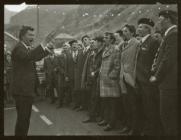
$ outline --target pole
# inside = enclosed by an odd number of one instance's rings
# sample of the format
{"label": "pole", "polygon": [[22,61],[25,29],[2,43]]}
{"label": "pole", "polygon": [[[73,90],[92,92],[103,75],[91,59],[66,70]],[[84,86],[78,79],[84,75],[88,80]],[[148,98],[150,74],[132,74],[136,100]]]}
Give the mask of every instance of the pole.
{"label": "pole", "polygon": [[37,4],[37,39],[39,36],[39,6]]}

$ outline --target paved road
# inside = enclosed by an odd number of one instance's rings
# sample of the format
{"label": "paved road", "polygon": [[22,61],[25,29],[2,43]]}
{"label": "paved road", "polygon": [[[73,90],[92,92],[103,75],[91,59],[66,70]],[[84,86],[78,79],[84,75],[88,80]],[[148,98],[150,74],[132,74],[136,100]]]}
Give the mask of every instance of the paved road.
{"label": "paved road", "polygon": [[[86,113],[88,113],[84,111],[78,112],[72,110],[68,107],[64,107],[60,109],[56,109],[56,106],[51,104],[50,105],[48,101],[43,101],[35,103],[32,109],[32,113],[31,117],[29,133],[28,135],[52,135],[56,136],[67,135],[119,135],[118,130],[107,132],[103,131],[103,128],[99,126],[95,123],[82,123],[81,121],[86,119],[87,117]],[[14,135],[14,129],[16,118],[16,112],[15,108],[11,107],[13,108],[6,108],[4,111],[4,134],[5,136],[9,136]]]}

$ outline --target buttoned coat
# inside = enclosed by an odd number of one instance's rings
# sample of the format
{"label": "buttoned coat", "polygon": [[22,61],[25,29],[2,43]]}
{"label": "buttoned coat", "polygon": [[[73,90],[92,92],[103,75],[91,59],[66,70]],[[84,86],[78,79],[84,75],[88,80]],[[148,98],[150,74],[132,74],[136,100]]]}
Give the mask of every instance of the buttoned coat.
{"label": "buttoned coat", "polygon": [[119,77],[120,71],[120,54],[119,50],[116,50],[114,45],[112,45],[110,46],[104,50],[102,57],[102,62],[100,70],[100,97],[120,97]]}
{"label": "buttoned coat", "polygon": [[177,79],[178,73],[178,56],[177,41],[178,43],[177,36],[178,36],[177,27],[176,27],[172,29],[168,32],[168,34],[163,38],[163,42],[161,44],[159,53],[158,58],[156,65],[156,71],[154,75],[156,77],[159,84],[160,89],[166,90],[167,89],[178,89],[177,83],[178,77]]}
{"label": "buttoned coat", "polygon": [[37,47],[31,50],[29,50],[20,42],[16,44],[16,45],[12,52],[11,58],[12,60],[12,94],[14,95],[27,96],[31,96],[31,97],[35,96],[35,91],[34,91],[36,84],[37,77],[35,65],[35,62],[40,60],[44,57],[49,54],[48,51],[44,50],[43,49],[40,45]]}
{"label": "buttoned coat", "polygon": [[138,54],[136,70],[136,77],[138,81],[147,85],[150,85],[149,79],[151,75],[151,69],[154,58],[158,48],[160,44],[159,41],[152,36],[151,35],[141,44],[139,53]]}
{"label": "buttoned coat", "polygon": [[137,57],[139,50],[140,45],[139,41],[135,38],[131,38],[128,43],[123,49],[122,47],[121,56],[121,60],[120,58],[121,64],[120,80],[120,84],[122,93],[126,93],[127,92],[126,87],[123,80],[124,79],[126,83],[133,87],[133,89],[136,85],[136,69]]}

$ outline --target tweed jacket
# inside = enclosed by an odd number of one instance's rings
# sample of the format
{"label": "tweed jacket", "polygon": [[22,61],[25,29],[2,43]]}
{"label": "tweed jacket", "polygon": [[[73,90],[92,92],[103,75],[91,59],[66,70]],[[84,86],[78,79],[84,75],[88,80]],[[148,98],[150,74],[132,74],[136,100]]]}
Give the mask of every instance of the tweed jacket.
{"label": "tweed jacket", "polygon": [[115,49],[115,46],[113,45],[108,46],[110,47],[105,48],[105,49],[102,56],[102,62],[100,70],[100,97],[120,97],[119,77],[120,71],[120,54],[119,50]]}
{"label": "tweed jacket", "polygon": [[133,87],[135,87],[136,83],[136,69],[137,57],[139,50],[140,43],[139,42],[136,38],[131,38],[133,39],[130,39],[128,43],[122,50],[121,55],[121,60],[120,58],[121,64],[120,80],[120,84],[122,93],[126,93],[127,91],[124,84],[124,79],[126,83]]}

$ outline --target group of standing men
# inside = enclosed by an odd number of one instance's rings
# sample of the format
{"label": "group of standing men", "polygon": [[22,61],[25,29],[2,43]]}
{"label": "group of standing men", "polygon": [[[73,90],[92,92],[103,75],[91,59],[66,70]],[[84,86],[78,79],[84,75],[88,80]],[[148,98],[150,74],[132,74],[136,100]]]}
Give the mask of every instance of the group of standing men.
{"label": "group of standing men", "polygon": [[[81,38],[83,48],[76,39],[71,41],[66,45],[70,47],[62,51],[61,55],[51,55],[44,59],[44,65],[49,93],[52,98],[53,103],[55,99],[53,92],[55,86],[59,99],[59,107],[63,107],[64,99],[67,104],[73,102],[73,109],[80,111],[84,109],[88,109],[88,119],[84,120],[83,123],[93,122],[97,122],[98,125],[103,126],[105,131],[109,131],[115,128],[118,118],[121,122],[122,128],[120,133],[128,135],[178,135],[177,126],[177,95],[178,97],[177,77],[177,13],[171,10],[168,10],[159,12],[159,18],[156,25],[150,18],[142,18],[138,20],[137,30],[134,25],[128,24],[124,25],[123,28],[114,33],[110,32],[105,32],[103,36],[98,36],[91,39],[87,34]],[[17,78],[20,69],[18,66],[23,65],[21,74],[26,73],[26,78],[22,79],[25,83],[13,83],[16,85],[15,96],[17,111],[21,117],[17,119],[23,119],[21,115],[24,115],[18,110],[21,108],[25,110],[26,107],[20,107],[23,100],[29,101],[31,107],[32,101],[27,98],[23,98],[22,94],[29,95],[34,91],[28,92],[33,85],[28,88],[17,88],[20,84],[31,83],[25,79],[32,76],[30,65],[34,67],[32,63],[47,55],[46,50],[50,47],[45,42],[40,46],[35,49],[25,53],[25,47],[20,51],[17,46],[12,54],[12,60],[14,63],[14,76]],[[17,124],[16,129],[17,134],[22,127]],[[153,31],[155,25],[160,33]],[[30,115],[30,111],[28,116],[24,122],[27,122]],[[26,135],[28,128],[26,127]],[[43,55],[37,55],[41,53]],[[27,74],[28,70],[30,74]],[[43,46],[48,46],[44,48]]]}

